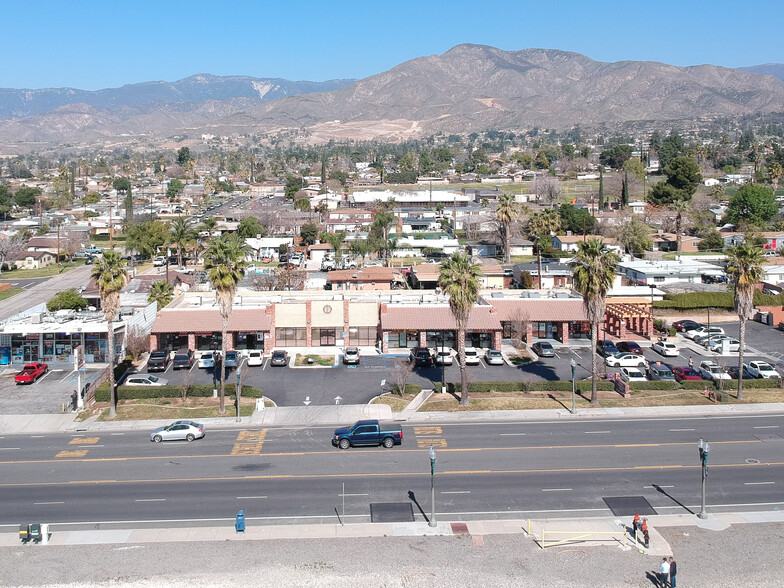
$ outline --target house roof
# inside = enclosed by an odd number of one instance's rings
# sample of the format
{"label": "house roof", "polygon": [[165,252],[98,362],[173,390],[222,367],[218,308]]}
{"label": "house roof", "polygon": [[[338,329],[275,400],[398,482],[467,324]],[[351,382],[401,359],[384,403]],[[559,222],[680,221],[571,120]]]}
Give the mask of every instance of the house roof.
{"label": "house roof", "polygon": [[359,282],[363,283],[374,282],[392,282],[395,278],[395,272],[393,268],[383,267],[364,267],[366,268],[351,270],[335,270],[328,272],[327,282]]}
{"label": "house roof", "polygon": [[329,243],[318,243],[320,244],[315,244],[308,247],[309,250],[334,250],[333,246]]}
{"label": "house roof", "polygon": [[[457,326],[449,306],[390,306],[386,306],[386,313],[382,309],[381,322],[382,330],[453,330]],[[474,306],[469,317],[467,329],[484,331],[501,330],[500,318],[493,308],[484,306]]]}
{"label": "house roof", "polygon": [[[550,262],[548,263],[542,262],[542,271],[543,275],[573,275],[573,270],[569,265],[557,262]],[[530,275],[538,275],[539,269],[539,264],[536,262],[530,262],[526,263],[516,264],[516,268],[521,272],[527,271]]]}
{"label": "house roof", "polygon": [[57,248],[57,238],[47,237],[31,237],[27,243],[27,248],[38,247]]}
{"label": "house roof", "polygon": [[10,254],[5,258],[9,261],[18,261],[28,259],[26,258],[40,259],[44,256],[54,257],[54,254],[47,251],[22,251]]}
{"label": "house roof", "polygon": [[[196,309],[164,310],[158,313],[152,328],[152,333],[207,332],[218,332],[222,330],[222,319],[218,308],[210,309]],[[272,317],[266,313],[264,309],[235,308],[229,317],[228,332],[234,332],[245,331],[249,332],[270,331],[272,323]]]}
{"label": "house roof", "polygon": [[515,321],[519,320],[540,321],[587,321],[582,299],[573,299],[494,299],[488,300],[496,310],[500,321]]}
{"label": "house roof", "polygon": [[605,237],[594,235],[588,235],[584,237],[583,235],[557,235],[552,238],[557,239],[562,243],[573,243],[582,242],[583,240],[596,239],[601,239],[603,243],[616,244],[618,243],[617,239]]}

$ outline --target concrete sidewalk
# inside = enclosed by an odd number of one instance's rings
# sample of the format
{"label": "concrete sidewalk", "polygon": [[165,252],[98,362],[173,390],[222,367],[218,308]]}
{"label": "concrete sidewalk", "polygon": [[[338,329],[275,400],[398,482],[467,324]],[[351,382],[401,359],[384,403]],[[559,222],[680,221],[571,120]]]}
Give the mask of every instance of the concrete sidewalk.
{"label": "concrete sidewalk", "polygon": [[[474,537],[503,534],[526,534],[541,547],[543,531],[547,548],[556,542],[569,546],[601,546],[614,545],[622,549],[636,549],[648,555],[660,557],[673,554],[671,547],[656,529],[666,527],[695,527],[717,531],[725,530],[732,525],[744,524],[784,522],[784,512],[775,511],[712,514],[705,521],[693,515],[656,515],[648,517],[650,532],[650,547],[646,549],[635,541],[630,531],[632,517],[610,517],[579,519],[558,518],[463,521],[439,521],[435,527],[430,527],[426,521],[389,523],[270,525],[258,524],[252,519],[247,520],[245,533],[235,533],[233,520],[227,520],[222,526],[165,528],[68,530],[68,525],[51,526],[48,545],[144,544],[148,543],[228,541],[256,541],[286,539],[324,539],[378,537],[412,537],[470,535]],[[0,535],[0,547],[13,547],[20,543],[17,528],[6,528]]]}

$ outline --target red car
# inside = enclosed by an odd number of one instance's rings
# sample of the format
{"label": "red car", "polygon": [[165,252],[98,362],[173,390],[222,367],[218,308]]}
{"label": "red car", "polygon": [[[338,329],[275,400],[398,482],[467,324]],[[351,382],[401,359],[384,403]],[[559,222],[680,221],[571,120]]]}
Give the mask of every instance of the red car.
{"label": "red car", "polygon": [[697,381],[703,379],[698,371],[692,368],[685,366],[681,367],[672,367],[672,371],[674,376],[677,381],[683,381],[688,380]]}
{"label": "red car", "polygon": [[20,372],[16,374],[15,379],[16,384],[32,384],[46,373],[48,369],[48,365],[43,363],[27,363]]}

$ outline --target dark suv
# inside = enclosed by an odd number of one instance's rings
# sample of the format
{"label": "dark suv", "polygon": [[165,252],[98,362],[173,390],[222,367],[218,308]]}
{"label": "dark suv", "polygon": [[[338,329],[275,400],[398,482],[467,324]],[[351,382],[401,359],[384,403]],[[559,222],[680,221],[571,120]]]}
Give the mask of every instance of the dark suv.
{"label": "dark suv", "polygon": [[193,352],[189,349],[184,349],[176,352],[173,361],[173,369],[190,369],[193,364]]}
{"label": "dark suv", "polygon": [[605,357],[613,356],[619,353],[619,351],[615,344],[610,340],[604,339],[597,342],[597,353]]}
{"label": "dark suv", "polygon": [[416,367],[431,367],[433,364],[433,358],[428,348],[418,347],[411,350],[411,359],[415,364]]}
{"label": "dark suv", "polygon": [[147,367],[147,372],[160,371],[164,371],[167,369],[169,360],[169,353],[164,350],[156,350],[151,352],[148,360]]}

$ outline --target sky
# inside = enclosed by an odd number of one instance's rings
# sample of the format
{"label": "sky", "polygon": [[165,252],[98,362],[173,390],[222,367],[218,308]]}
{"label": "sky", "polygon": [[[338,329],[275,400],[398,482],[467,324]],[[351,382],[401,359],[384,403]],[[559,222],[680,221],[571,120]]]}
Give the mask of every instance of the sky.
{"label": "sky", "polygon": [[68,87],[92,90],[154,80],[174,81],[198,73],[322,81],[341,78],[361,78],[380,73],[412,58],[443,53],[461,43],[485,44],[512,52],[532,47],[575,51],[598,61],[649,60],[680,66],[710,64],[732,67],[784,62],[784,4],[779,0],[714,1],[692,0],[664,0],[644,2],[609,0],[564,0],[560,2],[517,0],[435,2],[400,0],[393,2],[288,0],[149,1],[115,2],[108,0],[40,1],[0,0],[3,23],[0,48],[4,57],[0,73],[0,88],[32,88]]}

